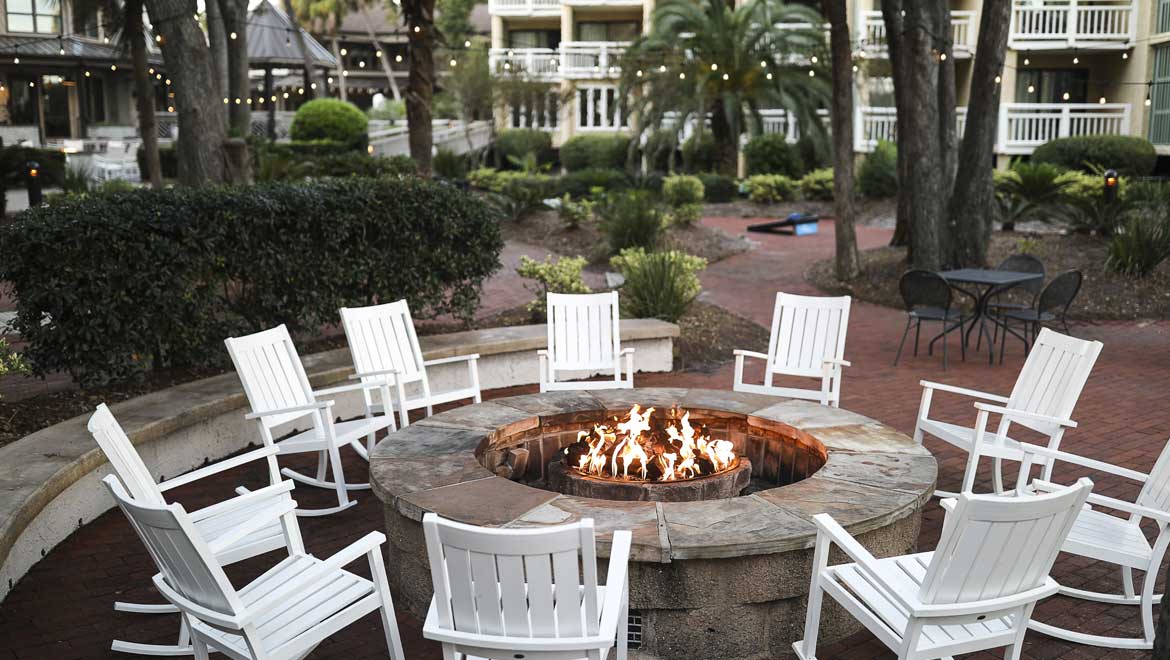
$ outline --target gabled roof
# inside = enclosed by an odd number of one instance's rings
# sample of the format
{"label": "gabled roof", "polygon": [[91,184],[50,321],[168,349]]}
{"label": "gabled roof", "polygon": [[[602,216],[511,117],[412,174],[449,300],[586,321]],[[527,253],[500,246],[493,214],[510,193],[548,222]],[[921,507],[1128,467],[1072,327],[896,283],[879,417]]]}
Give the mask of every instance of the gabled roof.
{"label": "gabled roof", "polygon": [[[63,36],[59,39],[42,36],[33,36],[5,35],[0,37],[0,57],[15,57],[43,59],[72,62],[85,61],[100,63],[129,63],[129,54],[118,47],[116,41],[107,44],[71,36]],[[162,60],[158,51],[148,51],[148,60],[153,64],[161,64]],[[61,48],[66,52],[61,55]]]}
{"label": "gabled roof", "polygon": [[324,68],[335,68],[337,64],[333,55],[307,32],[300,28],[268,0],[264,0],[251,13],[247,30],[247,46],[249,61],[253,68],[271,66],[301,68],[304,63],[294,35],[294,30],[299,30],[304,38],[305,44],[315,65]]}

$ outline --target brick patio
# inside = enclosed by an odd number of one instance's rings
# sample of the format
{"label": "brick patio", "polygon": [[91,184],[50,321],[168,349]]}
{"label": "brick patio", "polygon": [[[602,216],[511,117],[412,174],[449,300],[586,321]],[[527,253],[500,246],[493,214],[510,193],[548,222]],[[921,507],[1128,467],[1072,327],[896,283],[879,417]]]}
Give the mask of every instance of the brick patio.
{"label": "brick patio", "polygon": [[[177,630],[177,618],[121,614],[111,610],[114,599],[159,602],[146,586],[153,571],[151,562],[119,512],[113,510],[76,532],[43,560],[15,588],[0,609],[0,660],[118,657],[107,649],[113,637],[142,642],[169,643]],[[1170,379],[1170,322],[1074,325],[1075,335],[1102,340],[1106,345],[1073,416],[1080,426],[1067,432],[1063,448],[1139,470],[1148,471],[1170,432],[1170,409],[1164,402]],[[1007,394],[1022,362],[1022,347],[1011,344],[1004,366],[988,366],[985,352],[960,363],[955,350],[950,370],[944,373],[938,356],[906,357],[896,370],[891,364],[904,321],[902,312],[855,302],[846,353],[854,366],[846,371],[842,405],[911,433],[920,393],[918,381],[924,378]],[[832,253],[833,238],[830,224],[818,236],[801,238],[752,235],[760,249],[712,265],[704,275],[704,299],[764,324],[770,323],[774,291],[813,293],[801,275],[813,260]],[[1140,635],[1136,609],[1056,598],[1037,607],[1036,618],[1095,634]],[[359,505],[341,515],[301,520],[307,545],[318,557],[327,555],[370,530],[381,528],[380,503],[369,492],[361,492]],[[352,660],[387,657],[376,618],[369,618],[319,647],[311,657]],[[1053,576],[1070,586],[1107,591],[1120,588],[1118,570],[1062,555]],[[1025,658],[1145,658],[1150,654],[1070,645],[1030,632],[1025,643]],[[261,485],[260,472],[235,470],[215,479],[175,491],[178,499],[193,508],[227,497],[236,484]],[[637,384],[729,388],[732,378],[730,364],[713,371],[638,376]],[[861,633],[818,651],[820,660],[893,658],[869,633]],[[940,488],[956,488],[964,465],[964,456],[949,446],[927,440],[940,462]],[[438,647],[421,639],[418,621],[399,616],[408,659],[441,658]],[[939,395],[934,406],[941,416],[957,421],[974,420],[970,400]],[[920,548],[934,548],[940,529],[943,512],[934,502],[925,511]],[[1097,493],[1131,499],[1138,488],[1116,478],[1092,474]],[[309,488],[297,488],[296,498],[307,506],[326,506],[332,493]],[[241,580],[262,570],[262,558],[233,566],[228,575]],[[738,233],[751,221],[737,218],[713,218],[704,222]],[[885,244],[889,234],[883,230],[861,229],[862,247]],[[488,290],[513,291],[513,277],[503,273]],[[528,387],[486,393],[487,399],[537,389]],[[363,462],[349,454],[346,468],[360,474]],[[286,462],[308,468],[315,461],[304,455]],[[977,490],[990,489],[986,468]],[[980,654],[972,657],[998,657],[1002,654]]]}

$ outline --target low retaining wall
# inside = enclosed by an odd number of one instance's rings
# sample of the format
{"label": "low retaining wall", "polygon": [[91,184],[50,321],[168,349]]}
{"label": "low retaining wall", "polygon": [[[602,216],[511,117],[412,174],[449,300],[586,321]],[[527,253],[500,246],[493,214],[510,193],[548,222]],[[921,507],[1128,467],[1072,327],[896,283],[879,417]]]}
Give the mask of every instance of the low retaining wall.
{"label": "low retaining wall", "polygon": [[[99,483],[111,468],[86,429],[88,413],[41,430],[0,449],[0,601],[32,566],[74,531],[114,506]],[[170,478],[238,451],[259,441],[255,425],[243,419],[247,402],[234,371],[229,373],[169,388],[113,405],[112,409],[153,474],[160,478]],[[482,390],[537,383],[539,373],[535,350],[546,347],[546,326],[536,325],[461,332],[420,338],[426,360],[479,352],[479,373]],[[635,348],[635,370],[642,372],[663,372],[672,369],[673,341],[679,334],[677,325],[655,320],[627,320],[621,326],[623,345]],[[346,380],[352,369],[348,349],[343,348],[303,357],[314,388]],[[427,372],[436,391],[467,382],[464,363],[437,366]],[[335,397],[337,415],[349,418],[361,412],[359,396],[350,393]]]}

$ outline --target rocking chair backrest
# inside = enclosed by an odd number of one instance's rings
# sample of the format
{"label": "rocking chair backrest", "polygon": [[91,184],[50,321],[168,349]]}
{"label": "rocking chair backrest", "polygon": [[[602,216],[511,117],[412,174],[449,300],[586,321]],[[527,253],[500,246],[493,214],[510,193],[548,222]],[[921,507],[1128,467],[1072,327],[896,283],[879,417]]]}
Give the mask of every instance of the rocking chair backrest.
{"label": "rocking chair backrest", "polygon": [[843,359],[851,300],[850,296],[834,297],[818,297],[794,295],[781,292],[777,293],[768,352],[769,372],[799,376],[821,376],[824,372],[824,361],[830,359]]}
{"label": "rocking chair backrest", "polygon": [[957,604],[1011,596],[1043,585],[1059,551],[1092,488],[1092,481],[1083,477],[1075,484],[1057,492],[1028,497],[1007,498],[993,495],[960,494],[954,511],[947,515],[942,534],[922,584],[919,596],[926,604]]}
{"label": "rocking chair backrest", "polygon": [[[1043,327],[1022,368],[1012,392],[1007,407],[1062,419],[1069,419],[1082,390],[1102,348],[1102,342],[1082,340],[1058,333]],[[1032,427],[1026,420],[1014,419],[1014,423]]]}
{"label": "rocking chair backrest", "polygon": [[1136,501],[1138,505],[1165,512],[1170,512],[1170,442],[1164,448],[1152,469]]}
{"label": "rocking chair backrest", "polygon": [[341,308],[340,313],[356,372],[361,373],[370,373],[394,370],[398,372],[396,378],[405,383],[421,380],[425,375],[422,353],[406,299],[395,302],[359,308]]}
{"label": "rocking chair backrest", "polygon": [[88,429],[113,467],[120,481],[135,500],[143,503],[162,506],[166,504],[154,478],[129,439],[104,402],[98,406],[88,423]]}
{"label": "rocking chair backrest", "polygon": [[[242,383],[253,412],[260,412],[306,405],[313,402],[312,390],[302,364],[285,325],[242,337],[230,338],[225,340],[231,358]],[[304,413],[288,413],[263,418],[263,423],[269,428],[303,417]]]}
{"label": "rocking chair backrest", "polygon": [[578,370],[611,369],[621,351],[620,338],[618,292],[591,294],[547,294],[547,326],[548,350],[551,367],[555,370]]}
{"label": "rocking chair backrest", "polygon": [[108,475],[103,481],[154,559],[167,584],[189,603],[174,603],[181,608],[190,603],[226,617],[235,617],[243,613],[243,605],[219,563],[201,536],[195,529],[182,506],[178,504],[165,505],[147,504],[130,498],[117,480]]}
{"label": "rocking chair backrest", "polygon": [[541,529],[491,529],[451,522],[430,512],[423,521],[440,625],[445,629],[473,634],[531,638],[558,638],[596,635],[599,628],[599,608],[597,600],[597,573],[593,522],[589,518],[573,524]]}

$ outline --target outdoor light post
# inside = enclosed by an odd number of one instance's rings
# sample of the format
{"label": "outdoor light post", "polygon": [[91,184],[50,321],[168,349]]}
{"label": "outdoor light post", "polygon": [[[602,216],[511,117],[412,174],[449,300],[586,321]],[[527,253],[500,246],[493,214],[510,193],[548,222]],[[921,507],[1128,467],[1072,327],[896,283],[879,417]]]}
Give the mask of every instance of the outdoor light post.
{"label": "outdoor light post", "polygon": [[1111,169],[1104,172],[1104,198],[1106,202],[1112,203],[1116,201],[1119,178],[1116,170]]}
{"label": "outdoor light post", "polygon": [[40,206],[43,202],[43,197],[42,188],[39,176],[39,164],[35,161],[28,161],[26,165],[27,193],[29,208],[34,208]]}

